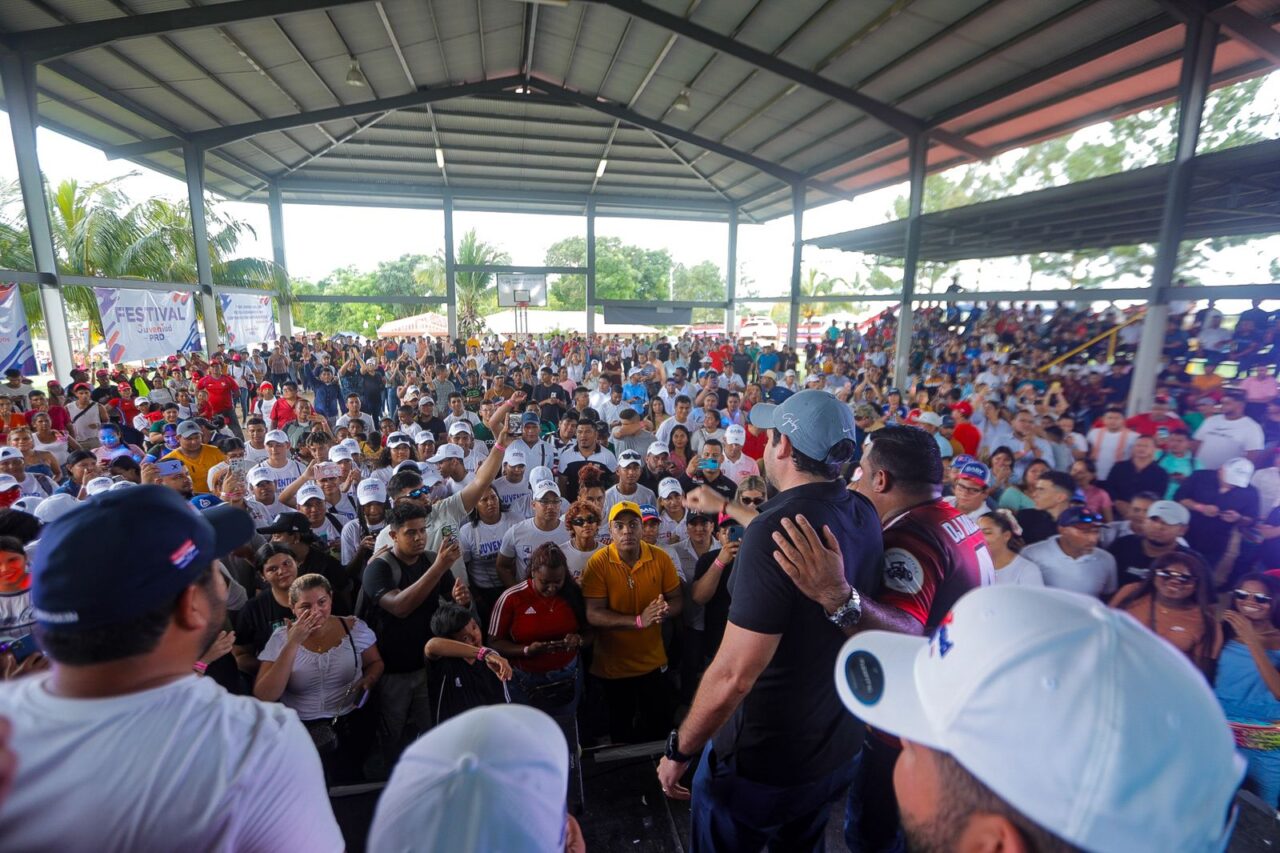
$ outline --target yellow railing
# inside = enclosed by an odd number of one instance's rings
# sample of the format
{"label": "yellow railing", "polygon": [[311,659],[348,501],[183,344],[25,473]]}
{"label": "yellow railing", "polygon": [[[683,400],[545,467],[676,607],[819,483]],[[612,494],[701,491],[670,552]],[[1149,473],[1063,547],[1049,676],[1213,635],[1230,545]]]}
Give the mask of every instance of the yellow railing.
{"label": "yellow railing", "polygon": [[1082,344],[1040,367],[1039,371],[1044,372],[1086,350],[1104,339],[1108,339],[1107,356],[1106,356],[1108,364],[1114,362],[1115,353],[1119,332],[1126,327],[1142,320],[1145,315],[1145,308],[1141,308],[1132,316],[1123,322],[1108,330],[1095,336]]}

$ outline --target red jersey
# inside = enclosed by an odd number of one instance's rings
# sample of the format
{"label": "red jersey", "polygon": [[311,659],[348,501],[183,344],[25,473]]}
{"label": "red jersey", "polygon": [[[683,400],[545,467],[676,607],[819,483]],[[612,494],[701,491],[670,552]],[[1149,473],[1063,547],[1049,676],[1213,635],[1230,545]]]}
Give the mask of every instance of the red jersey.
{"label": "red jersey", "polygon": [[915,506],[887,521],[883,527],[884,551],[884,587],[876,598],[881,603],[894,606],[920,621],[929,633],[937,626],[962,595],[972,588],[993,584],[995,569],[981,532],[974,521],[948,504],[938,501]]}
{"label": "red jersey", "polygon": [[235,380],[225,375],[220,377],[208,376],[203,377],[197,384],[197,389],[207,391],[210,408],[216,413],[234,409],[235,405],[234,401],[238,396],[239,388]]}
{"label": "red jersey", "polygon": [[981,431],[970,423],[966,422],[957,424],[954,428],[953,437],[961,446],[966,454],[976,456],[981,440]]}
{"label": "red jersey", "polygon": [[[559,640],[571,633],[578,633],[581,629],[574,611],[565,598],[558,596],[543,596],[534,589],[531,580],[526,580],[505,591],[499,598],[492,613],[488,632],[490,637],[524,645],[539,641]],[[518,659],[518,667],[528,672],[543,673],[562,669],[570,664],[577,655],[577,651],[566,651]]]}
{"label": "red jersey", "polygon": [[1150,413],[1142,413],[1129,418],[1126,422],[1127,427],[1142,435],[1155,438],[1158,445],[1163,445],[1174,428],[1192,432],[1178,415],[1167,414],[1164,418],[1157,420],[1152,418]]}

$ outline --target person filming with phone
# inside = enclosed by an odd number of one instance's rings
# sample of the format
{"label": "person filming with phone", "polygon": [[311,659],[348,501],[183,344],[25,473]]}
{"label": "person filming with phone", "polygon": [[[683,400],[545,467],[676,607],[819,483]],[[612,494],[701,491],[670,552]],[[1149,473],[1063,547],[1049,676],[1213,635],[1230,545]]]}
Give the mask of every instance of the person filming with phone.
{"label": "person filming with phone", "polygon": [[332,614],[333,594],[330,582],[321,574],[306,574],[294,580],[289,589],[289,602],[294,618],[275,630],[258,657],[261,662],[254,687],[254,696],[263,701],[278,701],[295,710],[314,741],[330,785],[362,782],[361,765],[373,740],[372,720],[360,712],[385,668],[369,625],[354,616],[340,617]]}

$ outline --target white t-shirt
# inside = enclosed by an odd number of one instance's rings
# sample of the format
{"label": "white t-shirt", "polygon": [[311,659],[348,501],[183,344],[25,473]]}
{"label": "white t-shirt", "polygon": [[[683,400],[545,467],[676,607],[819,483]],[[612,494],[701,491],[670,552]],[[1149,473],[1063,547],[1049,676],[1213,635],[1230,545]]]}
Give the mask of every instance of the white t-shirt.
{"label": "white t-shirt", "polygon": [[511,446],[521,449],[525,453],[526,462],[523,479],[526,484],[533,467],[544,467],[555,470],[558,456],[556,449],[549,441],[539,439],[531,447],[522,439],[516,439]]}
{"label": "white t-shirt", "polygon": [[568,540],[562,547],[570,573],[576,581],[579,581],[589,559],[600,548],[596,547],[586,551],[579,550]]}
{"label": "white t-shirt", "polygon": [[[349,687],[363,676],[362,653],[375,644],[375,635],[365,622],[356,619],[347,636],[345,632],[341,642],[324,653],[312,652],[304,646],[298,647],[284,692],[279,701],[284,705],[295,710],[302,720],[330,718],[350,712],[360,696],[349,691]],[[282,625],[275,630],[258,656],[260,661],[269,662],[277,660],[286,643],[287,629]]]}
{"label": "white t-shirt", "polygon": [[348,427],[353,420],[362,420],[366,428],[366,433],[373,433],[375,429],[375,424],[373,418],[368,414],[363,412],[353,417],[345,413],[337,418],[334,424],[337,429]]}
{"label": "white t-shirt", "polygon": [[1119,461],[1131,458],[1132,448],[1140,434],[1135,431],[1124,429],[1114,432],[1097,427],[1089,431],[1088,439],[1090,448],[1090,456],[1095,460],[1097,480],[1105,480],[1114,464]]}
{"label": "white t-shirt", "polygon": [[1020,556],[1033,562],[1039,567],[1045,586],[1064,589],[1097,597],[1113,593],[1117,588],[1117,570],[1114,556],[1099,547],[1078,558],[1072,558],[1059,547],[1059,535],[1024,548]]}
{"label": "white t-shirt", "polygon": [[1015,585],[1044,586],[1045,584],[1039,565],[1017,553],[1011,562],[1002,569],[996,569],[994,573],[994,585]]}
{"label": "white t-shirt", "polygon": [[610,510],[615,504],[628,501],[641,505],[648,504],[655,506],[659,504],[653,491],[644,486],[637,483],[635,487],[635,493],[631,495],[623,495],[616,484],[605,491],[602,518],[608,520]]}
{"label": "white t-shirt", "polygon": [[[340,535],[341,547],[340,557],[341,563],[345,566],[351,563],[359,549],[360,541],[363,537],[364,531],[358,519],[354,519],[344,524]],[[385,523],[368,526],[368,532],[375,535],[385,528]]]}
{"label": "white t-shirt", "polygon": [[271,472],[278,495],[286,488],[305,473],[305,466],[297,460],[290,459],[281,467],[272,467],[269,462],[264,462],[259,466]]}
{"label": "white t-shirt", "polygon": [[6,850],[94,850],[100,853],[151,850],[270,851],[274,850],[343,851],[345,844],[329,804],[321,764],[312,740],[294,712],[282,705],[229,694],[212,679],[189,676],[154,689],[103,699],[65,699],[48,692],[49,672],[0,684],[0,713],[14,724],[12,744],[19,766],[14,786],[0,812],[0,837]]}
{"label": "white t-shirt", "polygon": [[501,556],[515,559],[517,570],[517,580],[524,580],[527,576],[528,564],[534,550],[542,544],[550,542],[563,546],[569,539],[569,533],[561,523],[549,531],[540,530],[532,517],[515,524],[504,534],[500,549]]}
{"label": "white t-shirt", "polygon": [[1252,417],[1245,416],[1231,420],[1220,414],[1207,418],[1195,432],[1194,439],[1201,443],[1195,455],[1201,469],[1217,469],[1230,459],[1241,456],[1247,452],[1261,449],[1264,445],[1264,434],[1260,425]]}
{"label": "white t-shirt", "polygon": [[[526,478],[519,482],[512,483],[505,477],[498,477],[493,482],[493,486],[499,498],[500,504],[503,512],[509,511],[514,503],[523,497],[527,499],[532,494],[527,479],[527,470]],[[527,500],[519,502],[527,503]]]}
{"label": "white t-shirt", "polygon": [[660,511],[658,539],[660,543],[671,543],[688,537],[686,525],[689,513],[687,509],[679,521],[672,519],[667,513],[665,509]]}
{"label": "white t-shirt", "polygon": [[496,561],[506,532],[521,520],[504,513],[495,524],[489,524],[482,521],[465,523],[458,534],[464,562],[467,564],[470,583],[489,589],[503,586],[496,570]]}

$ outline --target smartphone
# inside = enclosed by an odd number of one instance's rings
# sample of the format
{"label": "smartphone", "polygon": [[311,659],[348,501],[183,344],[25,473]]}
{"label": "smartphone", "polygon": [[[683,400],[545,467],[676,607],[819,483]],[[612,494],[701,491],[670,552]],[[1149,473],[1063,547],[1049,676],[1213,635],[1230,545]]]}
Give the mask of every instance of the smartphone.
{"label": "smartphone", "polygon": [[21,638],[0,638],[0,654],[8,652],[13,655],[16,662],[20,663],[32,654],[39,651],[33,634],[29,634]]}
{"label": "smartphone", "polygon": [[248,460],[242,458],[237,459],[228,459],[228,470],[229,474],[234,474],[243,476],[247,475],[250,466]]}
{"label": "smartphone", "polygon": [[697,470],[719,470],[720,464],[716,459],[710,458],[699,460],[697,467]]}
{"label": "smartphone", "polygon": [[161,460],[156,463],[156,467],[157,475],[162,477],[175,475],[180,473],[186,468],[182,461],[175,459]]}
{"label": "smartphone", "polygon": [[360,709],[364,707],[370,696],[370,689],[365,689],[359,699],[354,706],[355,709]]}
{"label": "smartphone", "polygon": [[317,465],[315,469],[315,475],[316,479],[335,478],[341,476],[341,470],[339,464],[332,462],[324,462]]}
{"label": "smartphone", "polygon": [[739,542],[742,540],[744,533],[744,527],[737,525],[729,527],[728,542]]}
{"label": "smartphone", "polygon": [[513,434],[518,433],[522,430],[521,423],[521,416],[519,415],[513,414],[508,416],[507,423],[507,432]]}

